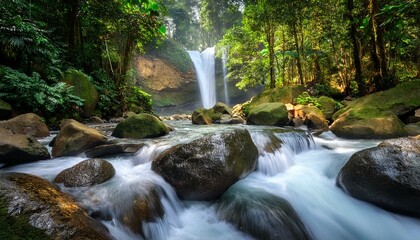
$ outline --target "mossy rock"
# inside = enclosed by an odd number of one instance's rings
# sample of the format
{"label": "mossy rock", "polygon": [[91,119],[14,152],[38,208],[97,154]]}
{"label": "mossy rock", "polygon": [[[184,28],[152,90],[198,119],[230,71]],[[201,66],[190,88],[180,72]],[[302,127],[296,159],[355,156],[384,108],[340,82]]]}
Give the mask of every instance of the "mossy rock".
{"label": "mossy rock", "polygon": [[0,239],[61,239],[65,240],[74,239],[95,239],[99,240],[112,239],[107,229],[88,215],[70,196],[62,192],[46,180],[33,175],[22,173],[5,172],[0,174]]}
{"label": "mossy rock", "polygon": [[317,107],[316,106],[306,105],[308,106],[303,106],[302,111],[303,111],[305,115],[305,119],[304,123],[310,128],[317,129],[328,129],[328,124],[327,120],[324,116],[323,112]]}
{"label": "mossy rock", "polygon": [[8,215],[8,209],[6,204],[4,200],[0,197],[0,239],[15,240],[29,239],[46,240],[53,239],[46,234],[43,230],[36,228],[29,224],[29,222],[27,218],[21,215],[13,216]]}
{"label": "mossy rock", "polygon": [[12,112],[12,108],[11,105],[1,100],[0,101],[0,120],[4,120],[10,118]]}
{"label": "mossy rock", "polygon": [[70,69],[65,72],[64,77],[61,81],[73,87],[73,94],[83,99],[84,100],[83,113],[83,117],[89,117],[93,115],[97,104],[99,100],[99,95],[94,85],[90,80],[89,76],[80,71],[74,69]]}
{"label": "mossy rock", "polygon": [[346,107],[336,112],[333,116],[333,120],[337,119],[339,116],[350,109],[359,109],[369,107],[380,109],[382,111],[391,111],[398,116],[401,116],[407,113],[420,107],[420,78],[412,81],[399,84],[394,88],[390,89],[386,91],[378,92],[355,100],[347,103]]}
{"label": "mossy rock", "polygon": [[221,119],[221,115],[220,113],[216,113],[213,108],[209,109],[201,108],[197,108],[192,114],[192,122],[193,124],[202,125],[211,125],[212,123]]}
{"label": "mossy rock", "polygon": [[301,85],[296,85],[292,86],[289,86],[278,88],[266,90],[262,92],[252,99],[249,105],[250,110],[251,109],[263,103],[274,102],[280,102],[285,104],[287,103],[291,103],[295,100],[294,99],[298,97],[305,91],[305,87]]}
{"label": "mossy rock", "polygon": [[374,107],[365,107],[367,108],[350,109],[345,112],[330,126],[330,130],[339,137],[355,139],[359,138],[364,139],[376,139],[391,138],[407,136],[404,123],[400,120],[396,114],[391,111],[384,111],[381,109]]}
{"label": "mossy rock", "polygon": [[282,103],[278,102],[274,103],[270,102],[268,103],[264,103],[257,106],[253,108],[250,112],[247,120],[247,124],[254,125],[280,126],[284,126],[289,122],[288,113],[286,106]]}
{"label": "mossy rock", "polygon": [[217,102],[213,107],[214,112],[218,113],[222,115],[224,114],[228,114],[228,115],[232,116],[232,109],[226,104],[221,102]]}
{"label": "mossy rock", "polygon": [[317,102],[318,102],[320,106],[319,107],[321,110],[326,119],[332,119],[333,114],[336,112],[336,107],[337,105],[335,100],[329,97],[323,96],[322,96],[318,98]]}
{"label": "mossy rock", "polygon": [[137,139],[150,138],[162,136],[166,135],[168,133],[168,129],[166,125],[160,120],[156,117],[152,115],[143,113],[128,117],[126,120],[118,124],[114,130],[112,136],[120,138],[132,138]]}

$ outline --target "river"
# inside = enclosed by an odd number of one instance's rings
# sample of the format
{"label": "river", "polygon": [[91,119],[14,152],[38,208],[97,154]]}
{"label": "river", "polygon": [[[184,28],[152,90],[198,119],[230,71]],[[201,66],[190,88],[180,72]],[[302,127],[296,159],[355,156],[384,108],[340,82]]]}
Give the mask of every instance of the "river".
{"label": "river", "polygon": [[[217,131],[227,131],[237,128],[247,128],[260,152],[258,169],[246,178],[236,184],[251,189],[258,189],[283,198],[289,201],[314,239],[325,240],[365,240],[379,239],[384,240],[407,240],[418,239],[420,235],[420,220],[392,213],[365,202],[350,197],[335,185],[335,179],[340,169],[354,152],[377,145],[380,141],[372,140],[349,140],[339,139],[330,132],[326,132],[318,136],[312,136],[308,131],[281,131],[277,128],[256,126],[230,125],[197,126],[185,121],[166,122],[176,130],[166,136],[150,140],[142,140],[147,145],[135,154],[114,156],[106,159],[116,168],[116,175],[108,182],[88,188],[63,188],[63,190],[71,194],[89,213],[107,216],[103,222],[116,239],[137,239],[204,240],[253,239],[227,222],[219,220],[217,212],[217,202],[184,201],[179,200],[171,186],[151,170],[151,162],[155,156],[171,146],[192,140]],[[165,211],[165,215],[156,222],[143,222],[142,227],[144,237],[129,231],[125,225],[117,220],[117,215],[130,209],[130,199],[151,184],[159,186],[160,199]],[[64,157],[15,166],[1,171],[14,171],[34,174],[52,181],[59,172],[87,158],[81,155],[74,157]],[[274,143],[268,143],[273,149],[269,152],[264,152],[268,142],[273,142],[273,135],[275,142],[281,139],[282,147]],[[46,144],[51,137],[41,141]]]}

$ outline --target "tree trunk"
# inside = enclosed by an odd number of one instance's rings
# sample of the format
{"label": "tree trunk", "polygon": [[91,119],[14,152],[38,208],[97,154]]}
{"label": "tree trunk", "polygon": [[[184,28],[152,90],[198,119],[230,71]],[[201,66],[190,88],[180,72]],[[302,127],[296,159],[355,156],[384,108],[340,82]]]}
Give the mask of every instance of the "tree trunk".
{"label": "tree trunk", "polygon": [[377,90],[383,90],[387,89],[392,86],[388,78],[387,60],[385,50],[385,46],[383,38],[384,31],[382,27],[382,19],[378,14],[380,10],[379,4],[378,0],[369,0],[369,14],[371,18],[373,42],[374,42],[375,46],[372,46],[374,52],[375,51],[377,57],[376,62],[379,66],[376,70],[380,70],[375,74],[379,74],[378,79],[378,83]]}
{"label": "tree trunk", "polygon": [[299,81],[298,83],[300,84],[304,84],[303,74],[302,71],[302,67],[300,59],[300,52],[298,36],[297,32],[296,25],[295,23],[292,23],[292,30],[294,38],[296,51],[297,51],[297,65]]}
{"label": "tree trunk", "polygon": [[275,27],[270,20],[267,24],[266,29],[266,38],[268,43],[269,53],[269,58],[270,82],[270,88],[273,89],[276,87],[275,65],[275,57],[274,46],[275,42],[274,33],[274,27]]}
{"label": "tree trunk", "polygon": [[[362,70],[360,52],[360,45],[357,36],[356,37],[357,31],[357,26],[355,20],[353,16],[354,2],[353,0],[347,0],[348,20],[349,18],[350,23],[350,27],[349,31],[350,37],[353,47],[352,51],[353,55],[353,63],[355,70],[355,80],[357,84],[359,92],[359,93],[364,94],[365,92],[365,85],[362,78]],[[350,92],[347,88],[345,92]]]}

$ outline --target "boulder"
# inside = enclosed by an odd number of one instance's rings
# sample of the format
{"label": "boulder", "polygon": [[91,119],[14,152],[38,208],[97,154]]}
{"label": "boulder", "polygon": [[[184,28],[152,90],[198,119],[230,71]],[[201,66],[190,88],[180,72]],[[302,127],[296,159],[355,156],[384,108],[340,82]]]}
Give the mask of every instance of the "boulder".
{"label": "boulder", "polygon": [[328,123],[323,113],[318,107],[314,106],[307,105],[302,107],[302,111],[304,114],[304,119],[303,117],[304,124],[308,126],[308,128],[317,129],[328,129]]}
{"label": "boulder", "polygon": [[84,100],[83,109],[83,117],[89,117],[93,115],[97,104],[99,100],[99,95],[94,85],[88,76],[82,72],[74,69],[70,69],[65,72],[64,77],[62,81],[71,86],[73,86],[72,93]]}
{"label": "boulder", "polygon": [[281,239],[296,240],[312,239],[312,237],[306,229],[293,208],[285,199],[271,194],[263,190],[248,186],[244,183],[239,182],[228,189],[222,196],[219,202],[217,213],[220,219],[224,220],[231,223],[238,229],[252,236],[256,239],[275,240]]}
{"label": "boulder", "polygon": [[217,113],[222,114],[220,115],[227,114],[231,116],[233,115],[232,113],[232,109],[226,104],[221,102],[217,102],[213,107],[214,112]]}
{"label": "boulder", "polygon": [[383,142],[376,147],[371,148],[360,151],[354,154],[340,171],[336,180],[337,185],[353,197],[369,202],[392,211],[417,217],[420,217],[420,137],[416,138],[404,138],[388,140]]}
{"label": "boulder", "polygon": [[126,181],[118,188],[110,188],[104,198],[103,192],[92,189],[86,193],[88,200],[84,202],[86,208],[93,210],[92,215],[100,219],[109,221],[112,219],[130,230],[134,233],[143,236],[139,239],[150,239],[157,236],[147,236],[145,230],[145,225],[161,220],[165,213],[161,200],[161,196],[163,195],[163,191],[158,184],[147,180],[139,181]]}
{"label": "boulder", "polygon": [[301,85],[295,85],[293,86],[287,86],[279,88],[265,90],[256,96],[252,99],[248,106],[250,110],[251,110],[255,107],[263,103],[274,102],[280,102],[285,104],[288,103],[293,103],[295,98],[299,97],[305,90],[305,87]]}
{"label": "boulder", "polygon": [[409,136],[415,136],[420,135],[420,122],[418,122],[416,123],[407,124],[405,127],[405,131],[406,130]]}
{"label": "boulder", "polygon": [[159,155],[152,163],[152,170],[161,175],[168,183],[172,185],[180,198],[190,200],[210,200],[215,199],[221,195],[226,189],[239,180],[245,177],[256,168],[258,154],[258,150],[252,140],[248,131],[243,129],[238,129],[232,131],[217,133],[198,139],[186,144],[180,144],[170,148]]}
{"label": "boulder", "polygon": [[15,239],[61,239],[65,240],[76,239],[94,239],[103,240],[112,238],[105,227],[90,217],[71,197],[64,193],[59,191],[56,187],[47,181],[36,176],[22,173],[12,173],[0,173],[0,209],[1,235],[5,237],[15,236]]}
{"label": "boulder", "polygon": [[87,150],[102,144],[106,144],[107,138],[101,132],[95,129],[86,126],[74,120],[70,119],[71,120],[65,120],[60,126],[61,129],[56,138],[54,145],[52,149],[52,157],[69,156],[73,156],[81,153]]}
{"label": "boulder", "polygon": [[0,99],[0,120],[9,119],[12,113],[12,109],[11,105],[5,102]]}
{"label": "boulder", "polygon": [[337,107],[336,102],[335,100],[329,97],[324,96],[320,96],[317,101],[319,104],[320,105],[319,108],[322,112],[325,118],[329,120],[331,120],[333,115],[336,111]]}
{"label": "boulder", "polygon": [[13,165],[30,162],[41,160],[49,159],[50,155],[47,148],[40,143],[34,138],[30,136],[21,134],[12,134],[11,131],[7,130],[3,128],[0,128],[0,163],[8,164],[9,165]]}
{"label": "boulder", "polygon": [[50,135],[49,130],[46,124],[42,120],[39,116],[33,113],[26,113],[28,114],[23,114],[13,118],[6,121],[1,121],[0,126],[9,130],[16,134],[26,134],[37,138],[41,138],[46,137]]}
{"label": "boulder", "polygon": [[144,143],[134,143],[114,142],[110,142],[112,143],[107,143],[93,148],[86,151],[85,153],[87,157],[92,158],[102,157],[114,155],[118,154],[131,153],[135,153],[139,150],[144,146]]}
{"label": "boulder", "polygon": [[193,124],[202,125],[209,125],[216,121],[220,120],[221,116],[221,114],[215,112],[214,109],[197,108],[192,114],[192,122]]}
{"label": "boulder", "polygon": [[333,120],[337,119],[340,115],[346,113],[349,109],[353,109],[357,110],[367,108],[374,108],[378,109],[382,111],[390,111],[399,117],[404,115],[419,108],[420,106],[420,80],[419,79],[408,82],[405,82],[398,85],[394,88],[390,89],[386,91],[379,92],[372,94],[366,96],[346,103],[346,107],[336,112],[333,116]]}
{"label": "boulder", "polygon": [[55,177],[54,182],[57,183],[62,183],[66,187],[86,187],[96,185],[107,181],[112,178],[115,174],[115,170],[112,164],[102,159],[89,159],[81,162],[77,164],[70,168],[66,169],[62,171]]}
{"label": "boulder", "polygon": [[406,136],[408,135],[405,129],[405,125],[401,121],[392,111],[386,111],[373,107],[365,107],[367,108],[351,109],[340,115],[338,119],[336,119],[330,127],[330,130],[339,137],[355,139],[371,139],[392,138]]}
{"label": "boulder", "polygon": [[160,120],[156,117],[152,115],[144,113],[141,113],[136,115],[128,117],[127,119],[117,125],[112,134],[112,136],[119,138],[132,138],[137,139],[150,138],[162,136],[166,135],[168,133],[168,129],[166,125]]}
{"label": "boulder", "polygon": [[249,113],[247,121],[247,124],[254,125],[280,126],[286,125],[289,121],[287,108],[284,104],[279,102],[274,103],[263,103],[253,108]]}

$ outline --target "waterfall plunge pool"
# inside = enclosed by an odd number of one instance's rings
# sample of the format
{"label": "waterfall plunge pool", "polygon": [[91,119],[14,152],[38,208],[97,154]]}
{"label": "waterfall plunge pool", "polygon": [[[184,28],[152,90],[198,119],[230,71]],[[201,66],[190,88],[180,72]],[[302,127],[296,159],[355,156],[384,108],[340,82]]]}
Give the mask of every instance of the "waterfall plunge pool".
{"label": "waterfall plunge pool", "polygon": [[[109,181],[102,184],[86,188],[63,188],[70,194],[90,213],[98,213],[109,216],[103,222],[116,239],[162,239],[177,240],[216,239],[221,240],[254,239],[230,224],[219,219],[217,213],[217,202],[180,201],[172,187],[151,170],[151,161],[160,153],[171,146],[196,139],[216,131],[226,131],[237,128],[247,128],[260,152],[258,169],[246,178],[235,184],[251,189],[257,189],[288,200],[297,213],[313,239],[326,240],[346,239],[369,240],[373,239],[390,240],[408,240],[417,239],[420,235],[420,220],[386,211],[371,204],[350,197],[335,185],[335,179],[339,171],[354,152],[377,145],[380,141],[370,140],[349,140],[339,139],[329,132],[324,133],[316,138],[306,131],[277,131],[278,128],[240,125],[223,125],[197,126],[185,121],[167,122],[176,129],[168,135],[157,139],[145,140],[146,146],[134,155],[123,155],[106,158],[116,169],[116,175]],[[143,235],[132,233],[116,216],[124,211],[129,211],[129,199],[143,191],[150,183],[158,187],[158,191],[165,214],[158,221],[141,223]],[[59,172],[87,158],[81,156],[75,157],[64,157],[20,165],[1,170],[30,173],[52,181]],[[275,143],[271,152],[264,152],[264,146],[273,139],[268,137],[267,132],[283,142],[281,149]]]}

